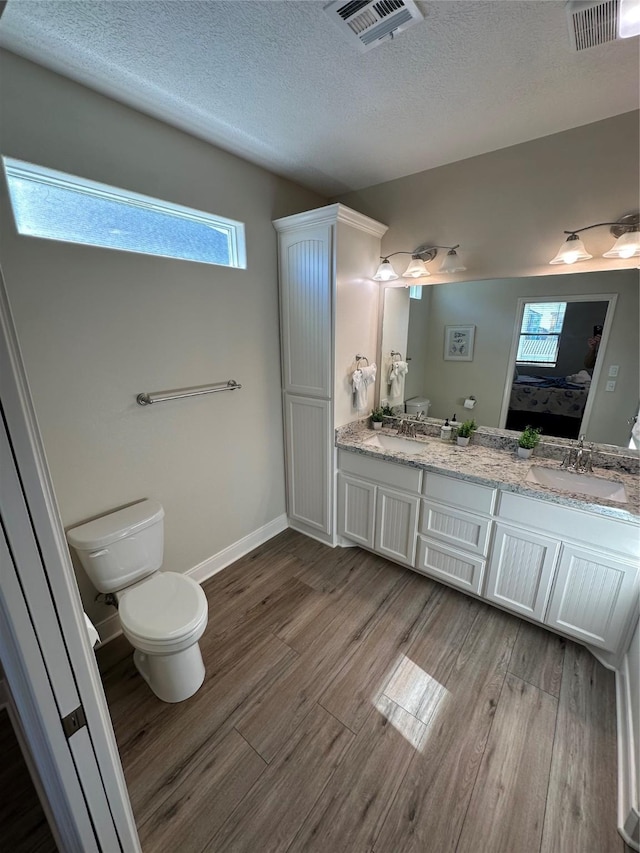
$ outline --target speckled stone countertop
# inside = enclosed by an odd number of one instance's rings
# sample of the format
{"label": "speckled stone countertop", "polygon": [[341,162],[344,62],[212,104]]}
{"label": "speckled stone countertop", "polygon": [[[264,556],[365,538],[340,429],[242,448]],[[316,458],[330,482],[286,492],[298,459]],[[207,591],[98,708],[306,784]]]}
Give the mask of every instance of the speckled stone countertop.
{"label": "speckled stone countertop", "polygon": [[610,470],[594,467],[592,474],[623,484],[628,497],[628,504],[549,488],[524,480],[532,464],[555,469],[560,466],[557,460],[534,455],[528,460],[519,459],[513,450],[488,447],[473,443],[475,436],[468,447],[459,447],[455,444],[442,442],[438,438],[423,435],[411,440],[425,448],[417,455],[367,445],[366,441],[375,435],[397,435],[397,430],[386,428],[378,432],[370,428],[367,421],[359,421],[336,429],[336,446],[341,449],[442,474],[496,488],[628,521],[638,522],[640,514],[640,479],[638,475],[621,470]]}

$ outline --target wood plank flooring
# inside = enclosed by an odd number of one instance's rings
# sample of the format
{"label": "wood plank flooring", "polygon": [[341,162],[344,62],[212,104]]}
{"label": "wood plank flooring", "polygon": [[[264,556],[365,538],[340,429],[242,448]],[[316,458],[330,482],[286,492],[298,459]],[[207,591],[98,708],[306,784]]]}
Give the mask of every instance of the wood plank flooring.
{"label": "wood plank flooring", "polygon": [[585,649],[360,549],[333,549],[288,530],[205,583],[210,622],[201,643],[207,674],[203,688],[187,702],[169,706],[157,700],[134,670],[127,642],[121,638],[97,653],[144,852],[219,853],[445,853],[623,853],[624,845],[616,830],[615,694],[613,677]]}

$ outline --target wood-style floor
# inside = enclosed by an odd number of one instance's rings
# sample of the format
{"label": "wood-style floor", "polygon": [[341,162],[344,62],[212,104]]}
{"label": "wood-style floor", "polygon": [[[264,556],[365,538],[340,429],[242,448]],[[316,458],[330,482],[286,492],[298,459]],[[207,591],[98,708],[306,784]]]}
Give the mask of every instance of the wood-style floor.
{"label": "wood-style floor", "polygon": [[202,690],[185,703],[170,706],[157,700],[136,672],[130,658],[114,662],[125,641],[105,647],[101,655],[105,687],[144,852],[191,853],[303,853],[454,853],[623,853],[624,845],[616,830],[616,762],[614,678],[585,649],[359,549],[331,549],[288,530],[205,583],[210,623],[200,643],[208,672]]}

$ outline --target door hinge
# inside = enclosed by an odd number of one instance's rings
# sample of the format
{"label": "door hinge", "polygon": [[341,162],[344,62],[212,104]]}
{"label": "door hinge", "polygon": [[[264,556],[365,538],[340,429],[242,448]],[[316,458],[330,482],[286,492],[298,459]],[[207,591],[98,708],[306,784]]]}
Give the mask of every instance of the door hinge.
{"label": "door hinge", "polygon": [[86,726],[87,722],[84,710],[82,705],[80,705],[61,720],[62,726],[65,734],[68,739],[80,729]]}

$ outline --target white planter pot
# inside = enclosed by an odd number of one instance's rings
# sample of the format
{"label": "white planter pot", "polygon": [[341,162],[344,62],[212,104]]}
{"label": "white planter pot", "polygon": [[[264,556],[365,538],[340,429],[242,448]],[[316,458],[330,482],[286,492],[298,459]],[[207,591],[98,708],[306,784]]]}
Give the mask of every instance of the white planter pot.
{"label": "white planter pot", "polygon": [[464,447],[468,446],[470,441],[470,437],[464,437],[458,436],[456,440],[458,446]]}
{"label": "white planter pot", "polygon": [[382,428],[383,424],[383,422],[375,421],[371,423],[373,424],[372,425],[374,430],[379,430]]}
{"label": "white planter pot", "polygon": [[524,459],[528,459],[532,456],[533,449],[529,449],[518,446],[517,450],[517,454],[520,458]]}

